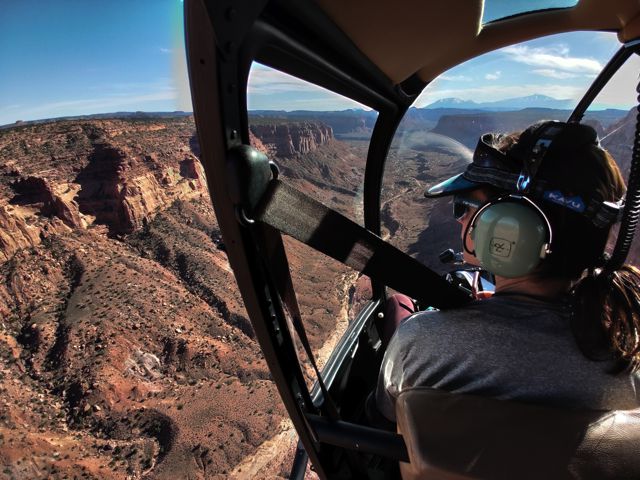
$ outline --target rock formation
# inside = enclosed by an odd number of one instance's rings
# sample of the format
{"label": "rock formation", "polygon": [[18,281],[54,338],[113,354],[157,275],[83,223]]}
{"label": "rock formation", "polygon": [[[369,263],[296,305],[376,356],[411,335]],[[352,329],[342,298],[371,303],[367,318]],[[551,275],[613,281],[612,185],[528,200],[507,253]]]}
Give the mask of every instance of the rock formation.
{"label": "rock formation", "polygon": [[3,205],[0,209],[0,262],[8,260],[12,257],[14,253],[20,249],[36,245],[40,242],[40,230],[27,224],[22,217],[13,214],[15,208],[9,205]]}
{"label": "rock formation", "polygon": [[207,194],[204,170],[175,125],[170,123],[126,122],[115,120],[77,122],[71,121],[26,126],[2,132],[0,143],[0,201],[3,205],[0,221],[3,227],[0,236],[0,258],[8,259],[19,248],[36,244],[51,231],[62,231],[59,222],[70,228],[89,228],[98,224],[106,225],[111,234],[131,233],[153,218],[156,213],[177,200],[189,200]]}
{"label": "rock formation", "polygon": [[[192,118],[111,119],[47,122],[0,130],[0,473],[1,478],[226,478],[236,467],[240,478],[247,469],[243,461],[277,433],[283,433],[263,478],[286,476],[295,450],[295,435],[291,432],[242,303],[209,199]],[[312,347],[317,350],[336,329],[336,322],[348,299],[348,270],[289,240],[287,248]],[[308,125],[288,134],[299,152],[311,149],[311,172],[323,165],[320,145],[330,147],[330,130]],[[253,146],[269,153],[273,147],[252,135]],[[335,161],[337,149],[329,150],[329,160]]]}
{"label": "rock formation", "polygon": [[[262,478],[286,477],[295,448],[295,435],[286,435],[286,415],[252,331],[225,252],[225,245],[208,197],[192,118],[173,119],[91,120],[49,122],[0,130],[0,470],[2,478],[238,478],[255,477],[242,462],[273,437],[283,440]],[[249,137],[255,148],[268,153],[280,165],[282,178],[362,224],[362,188],[367,142],[348,143],[333,139],[333,130],[321,122],[270,123],[263,121],[253,126]],[[383,220],[394,244],[420,258],[449,246],[442,232],[459,241],[448,200],[436,205],[422,196],[426,178],[445,177],[460,169],[454,152],[438,148],[391,154],[383,198]],[[351,319],[371,295],[366,279],[291,239],[284,241],[312,350],[324,350],[328,338],[338,339],[338,320],[346,325],[345,311]],[[607,141],[625,148],[625,138],[612,134]],[[432,155],[439,155],[443,162],[431,162]],[[623,125],[619,135],[630,133]]]}
{"label": "rock formation", "polygon": [[251,125],[250,130],[253,135],[265,146],[274,148],[276,155],[282,157],[289,157],[298,154],[305,154],[315,150],[320,146],[329,142],[333,137],[333,131],[331,127],[322,123],[300,122],[302,123],[272,124],[265,124]]}

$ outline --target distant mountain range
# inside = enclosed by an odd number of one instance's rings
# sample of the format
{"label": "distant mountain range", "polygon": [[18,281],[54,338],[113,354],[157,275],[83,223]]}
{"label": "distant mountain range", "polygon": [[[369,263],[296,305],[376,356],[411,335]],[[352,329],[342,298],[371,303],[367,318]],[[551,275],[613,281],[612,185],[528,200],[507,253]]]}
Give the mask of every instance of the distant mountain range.
{"label": "distant mountain range", "polygon": [[[542,118],[564,120],[570,115],[575,105],[575,100],[559,99],[539,94],[490,102],[477,102],[455,98],[447,98],[439,100],[424,107],[410,107],[398,129],[419,129],[430,130],[436,127],[441,118],[449,116],[476,115],[499,115],[498,123],[513,120],[514,115],[523,121],[533,120]],[[254,125],[296,122],[321,122],[331,126],[335,135],[341,138],[357,136],[368,137],[376,123],[378,111],[355,108],[336,111],[286,110],[248,110],[249,124]],[[71,116],[49,119],[22,121],[0,126],[1,130],[58,120],[125,119],[132,120],[141,120],[192,116],[192,112],[175,111],[171,112],[119,112]],[[608,109],[604,110],[588,110],[584,120],[597,120],[604,128],[619,120],[627,114],[627,110]],[[486,124],[486,118],[481,123]]]}
{"label": "distant mountain range", "polygon": [[[542,119],[566,120],[571,114],[576,101],[567,99],[557,99],[544,95],[535,95],[508,99],[492,102],[476,102],[454,98],[442,99],[425,107],[410,107],[398,128],[399,131],[408,130],[434,130],[443,117],[448,123],[452,123],[451,117],[461,117],[452,122],[462,125],[482,125],[486,130],[509,131],[518,128],[523,128],[535,121]],[[276,122],[320,121],[332,127],[333,131],[337,138],[345,138],[354,134],[363,135],[371,133],[377,118],[377,112],[373,110],[355,109],[338,111],[320,111],[298,110],[293,111],[273,110],[252,110],[248,112],[250,124],[270,124]],[[627,115],[627,110],[608,109],[604,110],[589,110],[583,119],[588,122],[597,122],[602,130]],[[469,136],[473,148],[477,139],[477,132],[472,128]],[[448,132],[449,128],[441,124],[442,129]]]}
{"label": "distant mountain range", "polygon": [[430,104],[422,108],[429,109],[465,109],[491,111],[498,111],[517,110],[527,108],[541,108],[564,109],[570,109],[575,105],[575,101],[570,99],[557,99],[545,95],[536,94],[528,96],[512,98],[491,102],[476,102],[469,100],[465,100],[458,98],[445,98]]}
{"label": "distant mountain range", "polygon": [[193,115],[193,112],[176,111],[166,112],[161,111],[157,112],[153,112],[137,111],[133,112],[129,111],[120,111],[118,112],[103,113],[69,116],[64,116],[52,118],[25,121],[21,120],[8,124],[0,125],[0,129],[9,129],[17,126],[34,125],[51,122],[52,121],[75,120],[113,119],[129,119],[133,120],[140,119],[149,119],[168,118],[185,117]]}

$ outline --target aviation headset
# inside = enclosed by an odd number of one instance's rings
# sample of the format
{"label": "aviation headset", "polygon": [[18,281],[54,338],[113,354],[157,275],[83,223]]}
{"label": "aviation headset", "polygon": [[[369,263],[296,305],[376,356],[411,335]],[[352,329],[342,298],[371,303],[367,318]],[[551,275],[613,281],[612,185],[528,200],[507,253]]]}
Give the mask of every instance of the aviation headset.
{"label": "aviation headset", "polygon": [[[474,164],[479,158],[482,165],[482,157],[490,163],[492,159],[504,161],[506,157],[516,158],[521,165],[521,172],[515,179],[516,193],[509,193],[490,200],[478,208],[468,223],[463,236],[463,248],[478,259],[482,267],[495,274],[509,278],[519,277],[531,273],[553,250],[553,229],[547,216],[531,197],[538,170],[554,140],[566,129],[567,124],[559,122],[546,122],[534,128],[524,139],[524,132],[519,141],[506,155],[489,144],[490,137],[482,136],[474,154]],[[578,124],[571,124],[573,129],[578,131],[580,137],[572,139],[578,144],[587,142],[598,146],[597,133],[590,127]],[[577,211],[584,207],[579,197],[566,198],[560,192],[552,191],[556,198],[551,200]],[[467,243],[468,236],[474,243],[474,251],[469,250]],[[579,203],[574,209],[568,202],[574,200]]]}

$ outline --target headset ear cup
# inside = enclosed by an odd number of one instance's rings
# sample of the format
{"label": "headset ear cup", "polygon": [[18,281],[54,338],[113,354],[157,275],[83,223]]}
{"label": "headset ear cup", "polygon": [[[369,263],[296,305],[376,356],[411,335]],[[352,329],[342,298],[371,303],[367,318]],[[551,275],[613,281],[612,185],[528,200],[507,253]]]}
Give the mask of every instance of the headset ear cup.
{"label": "headset ear cup", "polygon": [[549,237],[548,227],[538,213],[531,207],[517,201],[506,200],[497,202],[485,208],[476,219],[472,231],[474,243],[475,254],[483,268],[497,275],[509,278],[519,277],[528,274],[536,268],[540,262],[540,254]]}

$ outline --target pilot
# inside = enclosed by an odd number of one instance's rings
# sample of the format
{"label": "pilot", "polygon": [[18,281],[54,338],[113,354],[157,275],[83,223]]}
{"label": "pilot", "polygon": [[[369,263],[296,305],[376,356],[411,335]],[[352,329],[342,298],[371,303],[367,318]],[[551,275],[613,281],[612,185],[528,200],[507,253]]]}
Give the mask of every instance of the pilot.
{"label": "pilot", "polygon": [[[454,214],[460,224],[465,261],[494,273],[497,287],[494,296],[456,309],[413,313],[400,322],[386,349],[375,394],[376,409],[389,421],[395,421],[395,400],[401,391],[417,386],[552,406],[613,410],[638,407],[636,370],[640,362],[640,270],[626,264],[612,271],[604,253],[611,226],[620,219],[625,185],[615,160],[600,146],[595,130],[587,125],[549,121],[532,125],[520,134],[505,135],[487,134],[480,137],[473,159],[464,172],[427,190],[426,197],[453,196]],[[404,316],[411,307],[410,299],[395,296],[390,302]]]}

